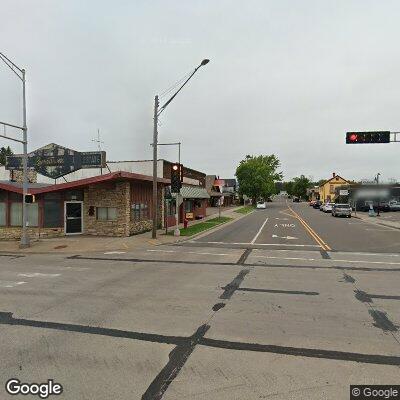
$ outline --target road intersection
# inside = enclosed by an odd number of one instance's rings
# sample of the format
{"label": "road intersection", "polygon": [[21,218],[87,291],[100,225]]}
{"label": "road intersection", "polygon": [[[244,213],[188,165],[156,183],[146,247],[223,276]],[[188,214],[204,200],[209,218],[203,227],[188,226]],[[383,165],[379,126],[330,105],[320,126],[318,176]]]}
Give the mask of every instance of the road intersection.
{"label": "road intersection", "polygon": [[[336,219],[312,209],[305,204],[274,202],[265,210],[258,210],[213,232],[179,244],[143,248],[133,252],[21,256],[3,254],[0,258],[0,317],[2,366],[0,372],[1,382],[13,377],[36,382],[52,378],[64,386],[64,399],[251,399],[348,399],[350,384],[370,384],[397,383],[400,369],[400,297],[398,293],[400,278],[399,233],[391,229],[370,230],[372,225],[355,219]],[[2,393],[0,398],[13,398]]]}

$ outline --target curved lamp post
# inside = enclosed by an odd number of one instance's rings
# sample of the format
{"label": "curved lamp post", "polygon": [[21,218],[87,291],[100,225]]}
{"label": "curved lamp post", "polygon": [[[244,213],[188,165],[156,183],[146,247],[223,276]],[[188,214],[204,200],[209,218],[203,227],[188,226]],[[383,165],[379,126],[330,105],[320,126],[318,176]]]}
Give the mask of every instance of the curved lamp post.
{"label": "curved lamp post", "polygon": [[[157,185],[157,158],[158,136],[158,117],[172,101],[188,82],[201,67],[209,63],[210,59],[203,59],[201,62],[179,88],[171,97],[168,101],[159,108],[159,99],[158,95],[155,96],[154,113],[153,122],[154,120],[153,131],[153,144],[152,142],[153,150],[153,194],[152,215],[153,219],[152,224],[152,238],[155,239],[157,235],[158,206]],[[178,207],[178,204],[175,205]]]}

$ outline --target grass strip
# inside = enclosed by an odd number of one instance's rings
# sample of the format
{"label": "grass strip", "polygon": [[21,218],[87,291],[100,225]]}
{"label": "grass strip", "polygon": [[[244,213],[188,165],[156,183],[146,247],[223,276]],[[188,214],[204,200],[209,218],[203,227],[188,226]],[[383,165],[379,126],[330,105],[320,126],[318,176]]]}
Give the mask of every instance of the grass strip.
{"label": "grass strip", "polygon": [[[214,227],[232,220],[232,218],[226,217],[219,217],[211,219],[210,219],[206,221],[202,222],[180,229],[180,235],[183,236],[191,236]],[[173,235],[173,231],[169,231],[171,232],[168,232],[169,235]]]}
{"label": "grass strip", "polygon": [[249,206],[245,206],[234,211],[237,213],[244,214],[246,214],[252,212],[255,208],[254,206],[250,205]]}

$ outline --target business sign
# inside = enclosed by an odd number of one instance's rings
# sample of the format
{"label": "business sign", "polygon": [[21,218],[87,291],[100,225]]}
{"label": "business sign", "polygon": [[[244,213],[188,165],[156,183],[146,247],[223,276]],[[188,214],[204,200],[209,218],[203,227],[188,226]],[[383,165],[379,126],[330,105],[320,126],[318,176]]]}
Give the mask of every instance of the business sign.
{"label": "business sign", "polygon": [[[106,154],[104,151],[88,152],[80,152],[52,143],[28,154],[28,168],[34,169],[37,173],[53,179],[56,179],[63,176],[83,168],[104,168],[106,165]],[[19,155],[6,156],[6,170],[23,170],[23,155]]]}
{"label": "business sign", "polygon": [[349,195],[349,191],[347,190],[339,190],[339,195],[342,196],[347,196]]}

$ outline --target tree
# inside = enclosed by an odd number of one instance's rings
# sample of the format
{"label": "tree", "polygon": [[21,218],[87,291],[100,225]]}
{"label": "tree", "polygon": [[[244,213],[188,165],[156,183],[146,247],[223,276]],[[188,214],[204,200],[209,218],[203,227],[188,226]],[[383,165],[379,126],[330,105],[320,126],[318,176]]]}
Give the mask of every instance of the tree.
{"label": "tree", "polygon": [[272,195],[275,190],[275,182],[281,180],[283,176],[281,172],[276,172],[280,165],[278,158],[274,155],[267,155],[253,156],[247,155],[245,159],[241,161],[236,170],[236,176],[238,180],[240,194],[247,196],[253,200],[253,204],[258,198],[266,198]]}
{"label": "tree", "polygon": [[293,186],[292,190],[294,195],[301,198],[306,198],[307,196],[307,189],[311,187],[311,180],[302,174],[300,177],[297,177],[293,179]]}
{"label": "tree", "polygon": [[9,146],[6,147],[1,147],[0,150],[0,165],[5,165],[6,161],[6,156],[10,156],[14,154]]}

